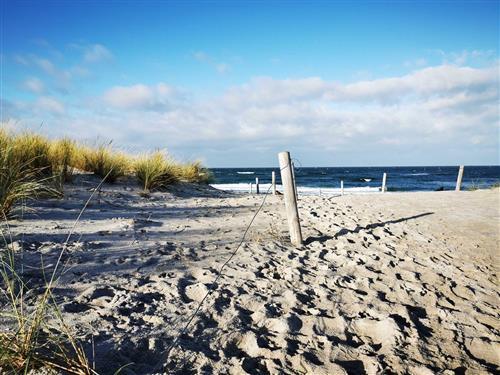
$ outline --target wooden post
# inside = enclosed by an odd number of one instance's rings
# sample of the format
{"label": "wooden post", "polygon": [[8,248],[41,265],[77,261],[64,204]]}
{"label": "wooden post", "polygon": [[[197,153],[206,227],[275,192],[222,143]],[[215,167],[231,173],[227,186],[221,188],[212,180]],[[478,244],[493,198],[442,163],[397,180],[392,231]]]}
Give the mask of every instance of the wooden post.
{"label": "wooden post", "polygon": [[289,227],[290,237],[292,244],[299,246],[303,244],[302,236],[297,205],[296,194],[295,194],[292,165],[289,152],[285,151],[278,154],[279,160],[280,170],[287,216]]}
{"label": "wooden post", "polygon": [[252,189],[253,185],[252,187],[253,183],[250,183],[250,188],[249,192],[251,195],[253,191],[253,187]]}
{"label": "wooden post", "polygon": [[386,183],[387,173],[383,173],[382,187],[381,191],[382,189],[382,193],[386,192]]}
{"label": "wooden post", "polygon": [[259,179],[260,178],[256,177],[256,183],[255,181],[256,185],[256,193],[259,194],[260,192],[259,183]]}
{"label": "wooden post", "polygon": [[276,176],[275,171],[272,171],[272,185],[273,195],[276,195]]}
{"label": "wooden post", "polygon": [[298,195],[296,183],[295,176],[295,171],[294,164],[295,163],[291,162],[291,166],[293,182],[293,185],[296,199],[298,199]]}
{"label": "wooden post", "polygon": [[341,194],[343,197],[344,193],[344,183],[342,179],[341,181]]}
{"label": "wooden post", "polygon": [[461,165],[459,166],[459,170],[457,178],[456,187],[455,191],[459,191],[461,190],[461,186],[463,177],[464,167],[465,166]]}

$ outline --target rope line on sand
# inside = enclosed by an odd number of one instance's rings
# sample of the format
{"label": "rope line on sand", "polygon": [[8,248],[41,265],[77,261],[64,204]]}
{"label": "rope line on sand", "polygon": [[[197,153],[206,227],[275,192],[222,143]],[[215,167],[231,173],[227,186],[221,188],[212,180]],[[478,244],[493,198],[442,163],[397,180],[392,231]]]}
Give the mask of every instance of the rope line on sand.
{"label": "rope line on sand", "polygon": [[[158,370],[163,363],[167,364],[169,355],[172,350],[177,344],[181,336],[185,334],[190,325],[200,311],[202,306],[205,301],[217,288],[217,282],[220,278],[222,276],[222,272],[226,266],[234,257],[244,242],[249,230],[263,206],[269,194],[272,187],[272,183],[265,193],[261,203],[245,230],[241,239],[238,245],[228,258],[222,265],[219,270],[217,275],[214,280],[210,288],[189,318],[187,322],[179,333],[165,351],[162,357],[165,356],[165,362],[161,362],[156,365],[154,370]],[[286,166],[282,168],[281,167],[280,172],[288,167]]]}

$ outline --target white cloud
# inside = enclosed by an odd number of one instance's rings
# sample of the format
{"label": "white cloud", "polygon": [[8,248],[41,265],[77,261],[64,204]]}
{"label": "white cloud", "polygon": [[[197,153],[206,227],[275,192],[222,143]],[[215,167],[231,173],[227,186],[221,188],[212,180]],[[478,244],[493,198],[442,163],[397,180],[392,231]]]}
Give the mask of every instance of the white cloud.
{"label": "white cloud", "polygon": [[[312,155],[324,155],[323,163],[329,163],[329,155],[352,154],[361,149],[367,163],[385,163],[368,155],[370,151],[381,149],[397,158],[390,163],[397,163],[407,149],[415,150],[423,162],[432,155],[431,164],[446,163],[467,156],[473,162],[478,155],[491,161],[493,150],[498,150],[499,108],[499,88],[498,65],[481,68],[444,64],[416,70],[404,76],[359,81],[346,84],[324,80],[319,77],[279,80],[268,77],[255,78],[242,85],[229,88],[221,96],[203,100],[188,99],[175,88],[167,84],[120,86],[113,87],[101,94],[99,103],[72,117],[70,109],[66,109],[65,123],[83,137],[91,137],[97,134],[114,139],[116,143],[146,148],[167,147],[186,152],[190,150],[198,156],[208,155],[210,163],[220,165],[237,164],[256,149],[268,151],[274,159],[276,152],[284,149],[299,150]],[[52,108],[52,112],[63,113],[64,107],[45,101],[45,107]]]}
{"label": "white cloud", "polygon": [[65,108],[63,104],[58,100],[57,99],[52,97],[42,96],[37,99],[35,104],[35,108],[40,112],[44,113],[45,112],[51,113],[52,114],[61,115],[65,113]]}
{"label": "white cloud", "polygon": [[39,79],[35,77],[33,77],[26,79],[23,83],[23,87],[27,90],[34,93],[39,94],[43,92],[44,90],[44,86],[43,82]]}
{"label": "white cloud", "polygon": [[100,44],[96,44],[85,47],[84,58],[85,62],[93,63],[111,59],[113,56],[111,52],[104,46]]}
{"label": "white cloud", "polygon": [[103,96],[106,103],[112,107],[123,109],[136,110],[158,110],[158,111],[167,109],[172,102],[178,100],[178,91],[171,87],[163,83],[158,84],[153,86],[149,86],[141,84],[130,86],[116,86],[107,91]]}

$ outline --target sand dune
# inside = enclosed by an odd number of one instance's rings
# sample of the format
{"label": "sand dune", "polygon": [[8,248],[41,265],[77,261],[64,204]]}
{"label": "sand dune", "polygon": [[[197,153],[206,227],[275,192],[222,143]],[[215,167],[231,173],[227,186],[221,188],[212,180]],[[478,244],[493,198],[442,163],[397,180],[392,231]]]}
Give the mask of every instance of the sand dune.
{"label": "sand dune", "polygon": [[[498,277],[499,219],[499,191],[412,193],[398,193],[326,198],[310,196],[299,199],[299,207],[306,244],[301,248],[294,248],[288,243],[282,197],[269,196],[245,242],[215,286],[213,282],[221,265],[235,248],[263,196],[233,195],[205,187],[181,186],[144,198],[130,184],[106,185],[84,214],[64,256],[65,267],[55,291],[66,320],[81,336],[89,352],[94,341],[97,371],[108,375],[122,365],[133,361],[123,372],[132,374],[169,373],[374,374],[379,373],[416,374],[476,374],[497,372],[500,366]],[[42,284],[40,253],[49,272],[79,210],[95,182],[81,178],[67,187],[66,199],[36,202],[24,219],[11,222],[11,230],[18,247],[24,248],[25,275],[33,286]],[[196,319],[166,358],[164,353],[208,290],[216,286],[216,291],[205,301]]]}

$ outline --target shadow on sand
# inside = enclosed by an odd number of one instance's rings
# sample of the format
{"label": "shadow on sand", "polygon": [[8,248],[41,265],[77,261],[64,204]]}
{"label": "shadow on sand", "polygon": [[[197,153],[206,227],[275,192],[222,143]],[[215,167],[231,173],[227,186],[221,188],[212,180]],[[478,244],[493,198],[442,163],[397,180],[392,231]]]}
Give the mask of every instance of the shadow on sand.
{"label": "shadow on sand", "polygon": [[389,224],[394,224],[411,220],[434,214],[434,212],[427,212],[403,218],[376,223],[365,225],[367,226],[357,226],[353,230],[343,228],[333,235],[334,236],[322,234],[318,236],[310,236],[304,241],[304,245],[308,245],[314,242],[318,242],[322,243],[332,239],[336,239],[341,236],[351,233],[358,233],[363,230],[367,230],[374,229],[379,227],[383,227]]}

